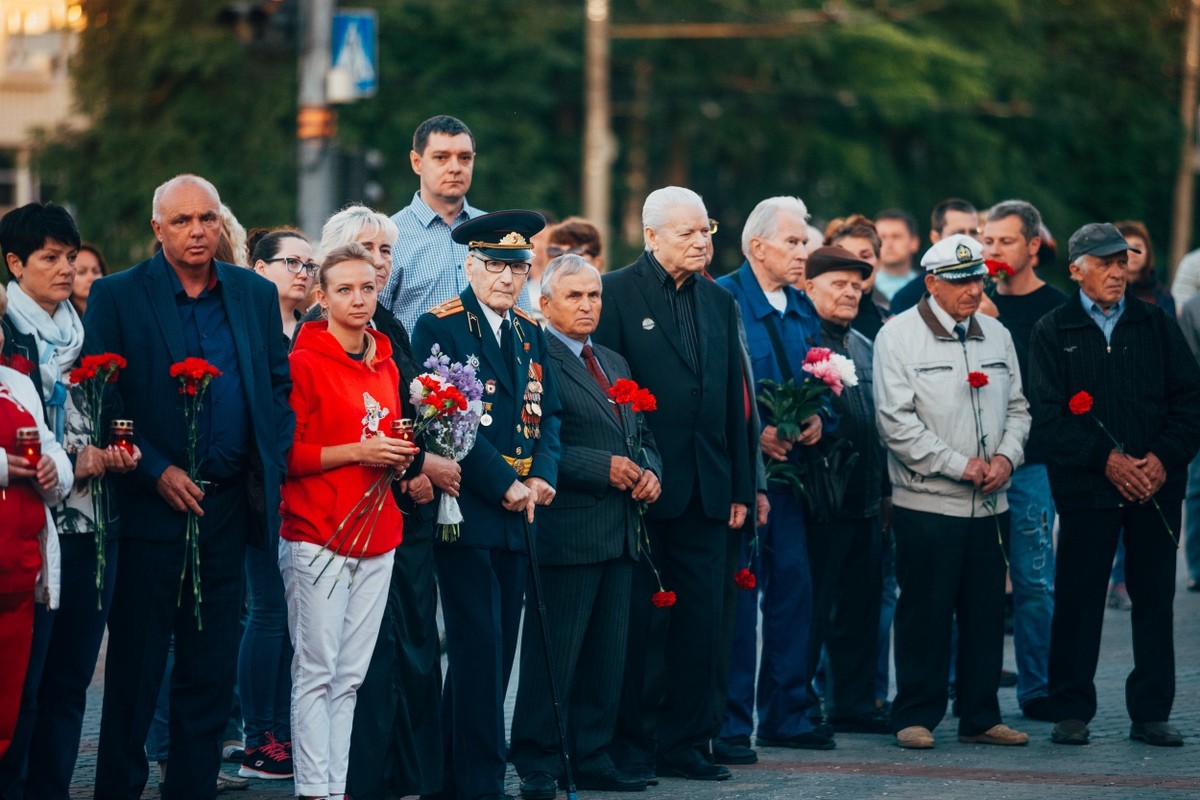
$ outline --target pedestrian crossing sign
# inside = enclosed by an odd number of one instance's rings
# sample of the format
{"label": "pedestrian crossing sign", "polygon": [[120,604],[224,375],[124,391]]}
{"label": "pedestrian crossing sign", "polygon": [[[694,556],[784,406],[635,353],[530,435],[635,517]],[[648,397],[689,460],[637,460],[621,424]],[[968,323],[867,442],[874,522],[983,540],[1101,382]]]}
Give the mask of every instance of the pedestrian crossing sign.
{"label": "pedestrian crossing sign", "polygon": [[378,83],[378,53],[377,18],[375,10],[367,9],[339,10],[333,17],[332,37],[332,68],[349,76],[356,98],[372,97],[376,92]]}

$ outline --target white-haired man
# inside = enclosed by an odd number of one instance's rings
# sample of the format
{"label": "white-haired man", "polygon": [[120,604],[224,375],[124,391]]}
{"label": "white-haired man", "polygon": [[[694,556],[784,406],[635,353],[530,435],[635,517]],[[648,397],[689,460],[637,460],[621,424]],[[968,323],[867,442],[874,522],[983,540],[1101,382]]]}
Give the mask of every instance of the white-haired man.
{"label": "white-haired man", "polygon": [[[748,400],[744,388],[736,304],[730,295],[700,275],[707,264],[711,222],[703,202],[695,192],[681,187],[665,187],[649,194],[642,211],[646,251],[631,265],[603,277],[606,310],[593,339],[627,358],[633,379],[657,397],[657,411],[647,416],[664,464],[663,494],[646,513],[651,557],[666,590],[674,592],[678,603],[655,613],[650,598],[659,585],[645,560],[635,574],[626,678],[613,755],[625,772],[653,777],[655,749],[660,773],[704,780],[728,779],[730,772],[701,755],[712,733],[725,575],[726,540],[730,529],[740,528],[755,497],[754,473],[747,436]],[[646,681],[652,647],[665,652],[666,681]],[[665,635],[650,635],[651,624],[666,626]]]}
{"label": "white-haired man", "polygon": [[[714,749],[716,758],[726,763],[753,763],[749,739],[754,719],[757,675],[757,743],[764,746],[830,750],[835,745],[829,731],[813,729],[809,713],[812,702],[807,654],[812,608],[812,583],[806,538],[805,511],[790,490],[768,487],[771,514],[767,524],[757,530],[760,546],[744,554],[761,580],[763,620],[761,666],[756,670],[759,587],[739,594],[725,718]],[[801,365],[819,330],[819,320],[811,301],[791,284],[803,279],[808,241],[807,208],[799,198],[780,196],[761,201],[750,214],[742,232],[742,248],[746,260],[738,270],[718,280],[718,284],[731,292],[740,306],[755,381],[802,379]],[[758,433],[761,454],[776,461],[799,459],[801,451],[793,446],[816,444],[822,433],[821,417],[811,416],[797,442],[781,439],[766,409],[760,409],[765,424]]]}

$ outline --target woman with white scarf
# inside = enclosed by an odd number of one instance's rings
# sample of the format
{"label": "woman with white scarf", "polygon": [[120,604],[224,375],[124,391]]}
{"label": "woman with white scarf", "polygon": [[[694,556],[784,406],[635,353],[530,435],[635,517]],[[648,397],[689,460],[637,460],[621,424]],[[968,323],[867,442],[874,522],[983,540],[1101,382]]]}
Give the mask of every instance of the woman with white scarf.
{"label": "woman with white scarf", "polygon": [[111,508],[106,527],[104,574],[97,575],[96,523],[91,495],[92,479],[134,468],[137,458],[118,447],[99,448],[91,444],[93,434],[84,391],[71,385],[69,376],[84,348],[83,324],[70,302],[80,235],[69,213],[52,203],[32,203],[7,213],[0,221],[0,246],[9,276],[7,313],[2,320],[5,362],[27,368],[55,443],[65,449],[72,463],[75,490],[51,508],[50,537],[60,534],[61,566],[47,559],[51,588],[62,587],[35,609],[32,650],[22,698],[21,716],[12,745],[0,763],[0,797],[20,794],[20,776],[29,757],[29,783],[48,781],[57,788],[44,793],[65,795],[75,760],[62,755],[77,752],[86,690],[95,666],[115,576],[117,523]]}

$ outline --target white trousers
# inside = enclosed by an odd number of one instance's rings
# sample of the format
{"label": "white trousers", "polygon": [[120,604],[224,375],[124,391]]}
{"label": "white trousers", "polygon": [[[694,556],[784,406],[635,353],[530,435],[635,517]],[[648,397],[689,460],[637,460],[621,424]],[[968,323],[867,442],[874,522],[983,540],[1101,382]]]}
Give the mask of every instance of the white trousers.
{"label": "white trousers", "polygon": [[279,558],[288,609],[288,626],[293,645],[291,710],[295,791],[297,796],[323,797],[345,794],[350,741],[357,691],[367,671],[383,617],[395,553],[358,559],[337,555],[329,562],[330,553],[316,544],[280,540]]}

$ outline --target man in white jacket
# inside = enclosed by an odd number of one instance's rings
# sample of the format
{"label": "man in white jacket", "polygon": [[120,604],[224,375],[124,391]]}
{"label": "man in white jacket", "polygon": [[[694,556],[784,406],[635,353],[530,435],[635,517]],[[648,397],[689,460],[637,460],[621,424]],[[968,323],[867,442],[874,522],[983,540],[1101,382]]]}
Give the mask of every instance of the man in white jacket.
{"label": "man in white jacket", "polygon": [[922,749],[934,746],[932,730],[945,715],[948,693],[952,619],[957,615],[959,630],[956,683],[960,710],[958,737],[961,742],[1006,745],[1026,745],[1028,737],[1001,724],[997,694],[1003,651],[1004,546],[1001,537],[1009,527],[1005,490],[1013,470],[1020,465],[1031,422],[1011,335],[998,321],[977,313],[987,272],[980,242],[958,233],[936,243],[922,258],[928,297],[884,325],[874,344],[874,385],[878,428],[888,450],[888,470],[892,485],[897,577],[901,591],[895,618],[896,695],[891,723],[900,747]]}

